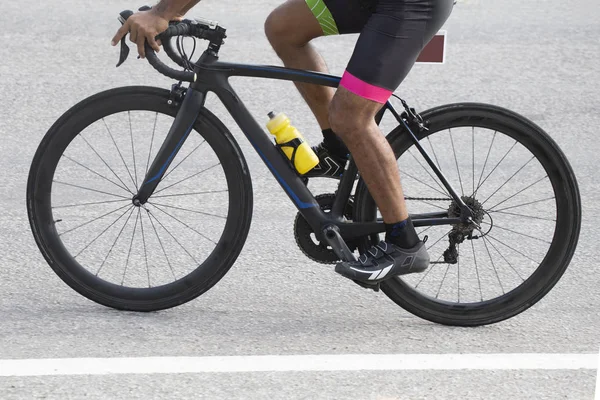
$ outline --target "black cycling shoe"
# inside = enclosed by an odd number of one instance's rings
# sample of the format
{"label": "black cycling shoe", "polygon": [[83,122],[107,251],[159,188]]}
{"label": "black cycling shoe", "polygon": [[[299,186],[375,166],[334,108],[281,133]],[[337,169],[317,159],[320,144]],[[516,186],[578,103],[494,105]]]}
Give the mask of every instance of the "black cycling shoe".
{"label": "black cycling shoe", "polygon": [[309,178],[320,177],[324,177],[340,179],[344,170],[347,159],[334,154],[325,147],[323,143],[320,144],[311,148],[315,152],[319,159],[319,164],[311,170],[304,174],[303,176]]}
{"label": "black cycling shoe", "polygon": [[382,281],[390,278],[394,276],[421,272],[425,271],[429,265],[430,259],[427,250],[423,241],[421,241],[411,249],[404,249],[387,242],[383,241],[372,247],[367,252],[359,257],[358,261],[342,262],[338,263],[335,268],[336,272],[347,278],[370,285],[375,285]]}

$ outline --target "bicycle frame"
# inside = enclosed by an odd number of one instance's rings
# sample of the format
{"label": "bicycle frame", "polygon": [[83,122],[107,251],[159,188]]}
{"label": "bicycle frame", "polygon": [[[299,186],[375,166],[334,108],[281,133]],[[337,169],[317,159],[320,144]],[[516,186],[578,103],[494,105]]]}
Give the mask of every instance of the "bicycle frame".
{"label": "bicycle frame", "polygon": [[[195,65],[196,81],[190,85],[176,117],[165,140],[153,161],[134,201],[143,204],[148,200],[192,129],[197,117],[204,106],[207,92],[212,92],[217,95],[266,165],[319,238],[327,227],[334,227],[344,240],[386,231],[383,222],[342,222],[342,216],[345,205],[348,201],[358,172],[356,165],[350,157],[340,182],[336,198],[331,212],[326,214],[322,210],[301,177],[292,167],[290,162],[274,145],[271,137],[255,120],[229,83],[228,78],[235,76],[240,76],[294,81],[333,87],[337,87],[340,81],[340,77],[314,72],[298,70],[275,66],[253,65],[219,62],[215,56],[205,52]],[[449,225],[463,222],[470,217],[470,210],[451,186],[419,143],[417,138],[388,101],[377,115],[376,122],[380,122],[386,110],[390,110],[400,123],[405,124],[412,139],[422,155],[456,202],[465,211],[460,218],[449,218],[447,211],[412,215],[414,226]]]}

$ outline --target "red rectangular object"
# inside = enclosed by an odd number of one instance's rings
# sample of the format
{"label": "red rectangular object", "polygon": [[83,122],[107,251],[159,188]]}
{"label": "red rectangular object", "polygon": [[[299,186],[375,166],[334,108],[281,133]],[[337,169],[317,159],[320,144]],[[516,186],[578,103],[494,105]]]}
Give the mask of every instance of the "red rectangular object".
{"label": "red rectangular object", "polygon": [[446,31],[440,31],[434,37],[425,47],[420,54],[417,60],[417,63],[429,63],[442,64],[445,62],[446,42]]}

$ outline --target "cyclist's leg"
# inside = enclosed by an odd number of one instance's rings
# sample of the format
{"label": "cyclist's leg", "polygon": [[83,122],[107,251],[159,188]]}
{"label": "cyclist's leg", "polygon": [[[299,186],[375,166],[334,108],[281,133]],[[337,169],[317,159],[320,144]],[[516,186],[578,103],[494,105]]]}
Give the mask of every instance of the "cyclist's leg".
{"label": "cyclist's leg", "polygon": [[[273,11],[268,17],[265,23],[265,32],[272,46],[286,67],[302,69],[327,73],[328,69],[323,59],[309,42],[313,39],[321,36],[351,33],[359,33],[368,20],[371,12],[362,6],[359,0],[288,0]],[[331,88],[322,86],[300,83],[295,84],[313,112],[322,129],[329,128],[328,108],[335,91]]]}
{"label": "cyclist's leg", "polygon": [[[327,67],[323,59],[309,42],[313,39],[324,34],[321,26],[304,0],[288,0],[275,9],[268,17],[265,23],[265,33],[273,48],[286,67],[316,71],[327,73]],[[325,129],[329,128],[328,115],[328,107],[334,93],[334,89],[329,87],[299,83],[295,83],[301,94],[311,109],[321,128]]]}
{"label": "cyclist's leg", "polygon": [[[370,256],[361,257],[359,263],[340,263],[335,270],[352,279],[365,280],[378,280],[401,273],[421,271],[428,265],[429,259],[408,217],[395,156],[373,119],[377,112],[407,75],[423,48],[441,27],[451,12],[453,0],[379,0],[377,7],[362,31],[339,88],[332,100],[330,108],[330,123],[332,128],[342,139],[350,151],[366,184],[378,207],[386,224],[386,241],[394,246],[386,245],[372,251]],[[385,266],[387,272],[379,271],[380,266]],[[388,259],[388,263],[382,262],[381,258]]]}
{"label": "cyclist's leg", "polygon": [[[270,14],[264,26],[268,39],[286,67],[316,71],[327,73],[327,68],[323,59],[308,42],[317,37],[342,33],[359,33],[366,23],[371,12],[360,4],[362,0],[288,0]],[[335,90],[329,87],[300,83],[295,84],[318,121],[323,133],[323,142],[313,148],[320,160],[319,164],[304,176],[308,177],[340,177],[347,159],[348,149],[335,133],[330,129],[328,109]],[[329,9],[337,11],[334,15]]]}
{"label": "cyclist's leg", "polygon": [[394,223],[406,219],[408,215],[404,204],[396,160],[390,147],[372,118],[410,71],[422,49],[431,39],[447,19],[452,8],[453,0],[379,0],[377,7],[362,31],[341,82],[340,88],[335,95],[330,108],[330,123],[335,132],[342,137],[352,154],[366,183],[379,208],[386,223]]}

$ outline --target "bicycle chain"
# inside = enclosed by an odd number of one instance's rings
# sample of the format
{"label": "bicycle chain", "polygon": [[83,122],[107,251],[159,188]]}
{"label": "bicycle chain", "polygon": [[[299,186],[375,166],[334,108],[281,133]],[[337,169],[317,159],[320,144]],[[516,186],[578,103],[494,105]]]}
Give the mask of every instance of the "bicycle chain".
{"label": "bicycle chain", "polygon": [[444,198],[424,197],[405,197],[405,200],[427,201],[450,201],[453,199],[448,198]]}

